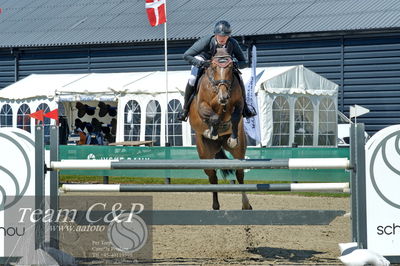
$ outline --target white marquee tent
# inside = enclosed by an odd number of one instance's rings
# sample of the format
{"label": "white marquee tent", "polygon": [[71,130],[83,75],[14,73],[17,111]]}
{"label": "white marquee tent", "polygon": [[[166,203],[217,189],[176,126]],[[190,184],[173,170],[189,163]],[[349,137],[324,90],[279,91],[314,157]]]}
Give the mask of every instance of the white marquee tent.
{"label": "white marquee tent", "polygon": [[320,136],[328,133],[323,131],[329,131],[330,141],[330,145],[336,145],[337,131],[337,103],[338,85],[317,74],[301,65],[297,66],[277,67],[265,68],[257,72],[261,74],[257,83],[256,90],[258,97],[259,115],[261,135],[261,144],[264,146],[290,146],[294,143],[309,146],[327,145],[328,143],[320,144],[319,139],[326,139]]}

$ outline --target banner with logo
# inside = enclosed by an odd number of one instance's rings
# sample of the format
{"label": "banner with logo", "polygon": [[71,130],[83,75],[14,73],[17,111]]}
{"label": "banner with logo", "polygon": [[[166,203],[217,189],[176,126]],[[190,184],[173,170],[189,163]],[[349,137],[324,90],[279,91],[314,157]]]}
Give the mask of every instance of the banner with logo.
{"label": "banner with logo", "polygon": [[[259,112],[258,107],[257,98],[255,94],[255,88],[257,81],[256,64],[257,66],[257,55],[256,48],[253,44],[252,51],[252,61],[251,76],[245,85],[246,91],[246,101],[250,109],[254,109],[257,113]],[[250,118],[244,119],[244,125],[246,134],[253,139],[258,143],[260,142],[260,133],[259,116],[257,115]]]}
{"label": "banner with logo", "polygon": [[[0,193],[1,197],[0,208],[0,257],[6,257],[12,255],[17,256],[21,256],[23,252],[21,237],[26,236],[28,231],[32,228],[29,224],[18,223],[16,220],[10,219],[21,208],[35,208],[35,201],[32,199],[35,194],[35,182],[34,178],[35,168],[35,149],[33,136],[26,131],[16,128],[0,128],[0,147],[4,150],[0,155]],[[32,198],[28,201],[21,200],[29,196]],[[28,246],[27,242],[24,246]],[[34,245],[34,243],[29,244]]]}
{"label": "banner with logo", "polygon": [[366,144],[366,198],[367,228],[367,248],[376,252],[384,256],[400,256],[400,195],[399,191],[400,183],[400,125],[394,125],[386,128],[376,133]]}

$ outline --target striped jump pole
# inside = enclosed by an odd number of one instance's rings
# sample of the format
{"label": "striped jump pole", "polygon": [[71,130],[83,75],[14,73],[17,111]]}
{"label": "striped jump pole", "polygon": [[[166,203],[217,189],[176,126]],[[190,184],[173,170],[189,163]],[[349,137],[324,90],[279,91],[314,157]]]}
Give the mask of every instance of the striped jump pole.
{"label": "striped jump pole", "polygon": [[68,192],[231,192],[254,191],[282,191],[305,192],[349,192],[349,183],[283,183],[281,184],[241,184],[217,185],[213,184],[205,185],[172,185],[152,184],[148,185],[122,184],[65,184],[61,187],[61,191]]}
{"label": "striped jump pole", "polygon": [[350,161],[346,158],[292,158],[288,159],[276,159],[256,160],[252,159],[248,160],[232,160],[226,159],[214,160],[156,160],[70,160],[54,161],[50,162],[50,170],[99,170],[122,169],[351,169]]}

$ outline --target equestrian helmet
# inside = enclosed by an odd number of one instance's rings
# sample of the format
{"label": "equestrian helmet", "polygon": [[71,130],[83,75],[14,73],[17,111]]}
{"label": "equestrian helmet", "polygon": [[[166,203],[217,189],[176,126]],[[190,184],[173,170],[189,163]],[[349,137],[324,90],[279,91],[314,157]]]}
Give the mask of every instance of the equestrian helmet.
{"label": "equestrian helmet", "polygon": [[229,23],[226,21],[222,20],[218,22],[217,22],[214,29],[214,34],[216,35],[225,36],[229,36],[231,33],[231,27]]}

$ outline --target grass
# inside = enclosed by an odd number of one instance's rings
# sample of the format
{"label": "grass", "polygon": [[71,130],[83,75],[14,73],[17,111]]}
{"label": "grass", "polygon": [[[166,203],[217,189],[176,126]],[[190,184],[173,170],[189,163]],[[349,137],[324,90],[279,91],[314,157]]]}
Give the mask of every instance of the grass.
{"label": "grass", "polygon": [[[139,177],[109,177],[109,183],[112,184],[164,184],[166,179],[162,178]],[[349,197],[349,194],[345,193],[314,192],[279,192],[276,191],[272,192],[249,192],[247,193],[264,194],[268,194],[299,195],[309,197]],[[60,175],[60,183],[82,183],[103,184],[103,176],[88,176],[66,175]],[[172,184],[208,184],[208,179],[179,178],[175,178],[170,180]],[[269,181],[265,181],[249,180],[244,182],[247,184],[255,184],[278,183],[289,183],[291,182],[278,181],[280,182]],[[229,184],[229,180],[220,179],[218,184]]]}

